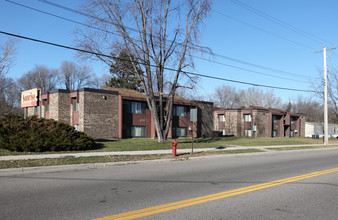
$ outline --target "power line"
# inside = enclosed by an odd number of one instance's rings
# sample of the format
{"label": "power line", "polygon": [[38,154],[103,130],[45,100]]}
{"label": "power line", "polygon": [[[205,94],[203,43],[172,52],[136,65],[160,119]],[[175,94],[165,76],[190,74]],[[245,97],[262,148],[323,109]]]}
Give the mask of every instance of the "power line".
{"label": "power line", "polygon": [[280,73],[288,75],[291,75],[296,77],[305,78],[303,77],[308,78],[308,76],[294,73],[289,72],[276,69],[260,65],[251,63],[237,59],[222,55],[218,54],[215,54],[214,56],[229,60],[239,63],[251,66],[262,69],[267,70],[273,72]]}
{"label": "power line", "polygon": [[[25,5],[15,2],[9,0],[5,0],[8,2],[19,6],[45,14],[51,16],[70,22],[81,25],[98,30],[107,33],[116,35],[121,36],[120,34],[112,32],[107,31],[103,29],[99,28],[80,22],[70,19],[57,15],[44,11]],[[250,70],[243,68],[219,62],[213,61],[209,59],[205,59],[201,57],[197,56],[193,56],[193,57],[210,62],[215,63],[226,66],[242,70],[255,73],[262,75],[279,78],[282,79],[293,81],[296,81],[304,83],[308,83],[308,82],[297,80],[292,79],[274,75],[263,73],[256,71]],[[132,39],[135,40],[137,39]]]}
{"label": "power line", "polygon": [[120,36],[118,33],[110,32],[106,30],[92,26],[87,24],[70,19],[54,14],[48,12],[35,8],[19,3],[9,0],[4,0],[6,1],[13,4],[26,8],[32,10],[54,17],[70,22],[81,25],[98,30],[104,32],[115,35],[119,35]]}
{"label": "power line", "polygon": [[[41,2],[49,5],[55,7],[65,10],[84,16],[98,20],[103,22],[108,23],[119,26],[120,25],[112,22],[108,22],[107,20],[99,18],[89,14],[81,12],[82,11],[75,10],[68,7],[64,6],[63,5],[52,2],[45,0],[37,0]],[[131,30],[135,32],[137,32],[137,29],[132,28],[125,26],[123,26],[127,29]]]}
{"label": "power line", "polygon": [[[28,9],[32,10],[51,16],[77,24],[78,24],[91,28],[110,34],[115,34],[113,35],[121,36],[120,34],[112,32],[86,24],[70,19],[57,15],[44,11],[25,5],[15,2],[9,0],[5,0],[8,2]],[[290,79],[273,75],[261,73],[257,71],[249,70],[242,68],[214,61],[204,59],[200,57],[194,56],[198,58],[205,60],[209,62],[220,63],[218,64],[229,66],[235,68],[260,74],[275,77],[282,78],[280,79],[292,80]],[[281,73],[294,76],[297,77],[303,78],[308,76],[301,75],[297,74],[298,75],[282,71]],[[77,12],[78,11],[60,5],[60,8],[64,9],[68,9],[73,12]],[[218,54],[214,56],[216,56],[227,59],[229,59],[229,57],[225,57],[221,55]],[[231,58],[231,60],[236,62],[241,61]],[[243,64],[250,65],[252,66],[253,64],[246,63],[240,62]],[[275,72],[277,71],[270,68],[269,71],[273,71]],[[256,65],[253,67],[260,68],[259,66]],[[58,4],[52,3],[51,4],[54,6]],[[81,15],[85,15],[87,14],[81,13]],[[48,1],[44,1],[42,2],[47,2],[49,3]],[[277,69],[278,73],[280,73],[279,69],[278,71]],[[301,82],[305,82],[303,81],[298,81]],[[134,39],[134,40],[138,41],[135,39]]]}
{"label": "power line", "polygon": [[[305,77],[308,78],[308,76],[303,75],[289,72],[275,69],[268,67],[267,67],[260,65],[254,64],[244,61],[226,56],[220,54],[214,53],[209,52],[211,51],[204,50],[200,48],[194,48],[196,51],[196,49],[204,53],[207,53],[213,56],[218,57],[224,59],[231,60],[231,61],[247,65],[266,70],[273,72],[285,74],[303,78]],[[67,7],[62,5],[58,4],[45,0],[37,0],[39,1],[46,4],[65,10],[84,16],[98,20],[103,22],[110,23],[112,23],[103,19],[95,17],[95,16],[84,13]],[[129,27],[126,27],[127,29],[138,32],[136,31],[138,30]]]}
{"label": "power line", "polygon": [[279,76],[274,75],[260,72],[247,69],[231,65],[220,62],[215,61],[192,55],[194,57],[198,59],[199,59],[209,62],[214,63],[225,66],[242,70],[249,72],[256,73],[262,75],[273,77],[286,80],[295,81],[308,84],[309,82],[298,80],[296,80]]}
{"label": "power line", "polygon": [[287,38],[273,33],[261,28],[255,26],[240,20],[232,17],[216,10],[211,10],[229,19],[233,20],[237,22],[245,25],[260,31],[273,36],[287,41],[306,48],[313,50],[314,48],[310,46],[304,44]]}
{"label": "power line", "polygon": [[290,88],[280,87],[265,85],[252,83],[240,81],[223,78],[212,76],[201,74],[188,72],[182,71],[183,72],[192,75],[208,78],[219,80],[236,83],[243,84],[260,87],[270,88],[274,89],[287,90],[291,91],[306,92],[311,92],[315,93],[317,91],[311,90],[303,90]]}
{"label": "power line", "polygon": [[333,68],[338,70],[338,65],[334,62],[332,60],[328,59],[328,62],[332,64]]}
{"label": "power line", "polygon": [[251,6],[240,1],[236,0],[229,0],[232,2],[254,13],[283,27],[294,32],[307,38],[320,43],[327,42],[333,45],[335,45],[328,41],[309,33],[302,30],[301,29],[287,23],[270,15]]}
{"label": "power line", "polygon": [[[272,86],[266,85],[247,82],[234,80],[212,76],[201,74],[191,72],[187,71],[179,70],[171,68],[164,67],[162,68],[167,70],[174,71],[179,71],[186,74],[191,75],[220,80],[230,82],[248,85],[262,87],[276,89],[293,91],[304,92],[314,92],[316,91],[310,90],[305,90],[289,88]],[[123,59],[114,56],[97,53],[91,51],[87,51],[82,49],[72,47],[54,43],[28,37],[20,35],[10,33],[2,31],[0,31],[1,35],[2,34],[19,38],[36,42],[54,46],[59,47],[66,49],[82,52],[105,57],[127,61],[131,60]],[[135,62],[143,65],[148,65],[152,67],[157,67],[156,65],[143,63],[139,62]]]}

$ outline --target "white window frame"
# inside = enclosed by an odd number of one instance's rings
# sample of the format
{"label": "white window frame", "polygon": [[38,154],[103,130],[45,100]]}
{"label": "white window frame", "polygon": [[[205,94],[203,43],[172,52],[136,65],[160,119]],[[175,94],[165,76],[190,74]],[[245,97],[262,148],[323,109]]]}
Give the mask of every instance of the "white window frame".
{"label": "white window frame", "polygon": [[225,115],[223,114],[219,114],[219,121],[221,122],[225,122]]}
{"label": "white window frame", "polygon": [[251,114],[246,114],[244,115],[245,121],[246,122],[252,122],[252,119]]}
{"label": "white window frame", "polygon": [[77,102],[77,98],[74,98],[73,101],[73,111],[79,111],[79,103]]}
{"label": "white window frame", "polygon": [[244,136],[247,137],[252,137],[252,130],[245,130],[245,132]]}
{"label": "white window frame", "polygon": [[226,134],[226,133],[225,129],[220,129],[220,131],[224,137]]}
{"label": "white window frame", "polygon": [[272,137],[277,137],[278,135],[278,130],[272,130]]}

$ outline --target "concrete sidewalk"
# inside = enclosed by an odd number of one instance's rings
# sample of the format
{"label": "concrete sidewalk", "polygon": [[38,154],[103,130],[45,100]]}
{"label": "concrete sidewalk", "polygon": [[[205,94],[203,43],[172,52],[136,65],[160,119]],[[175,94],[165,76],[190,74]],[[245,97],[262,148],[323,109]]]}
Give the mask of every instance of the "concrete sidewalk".
{"label": "concrete sidewalk", "polygon": [[[171,154],[173,150],[160,150],[138,151],[127,151],[105,152],[98,152],[78,153],[74,153],[52,154],[26,155],[18,155],[0,156],[0,161],[17,160],[39,159],[52,158],[80,157],[101,156],[125,155],[138,155],[161,154]],[[198,148],[194,149],[194,152],[219,151],[233,150],[246,149],[267,149],[271,148],[290,147],[297,147],[308,146],[319,147],[324,145],[322,144],[308,144],[304,145],[286,145],[264,146],[252,146],[248,147],[244,146],[237,146],[214,148]],[[176,154],[190,153],[192,149],[178,149]],[[338,145],[336,144],[329,144],[332,145]]]}

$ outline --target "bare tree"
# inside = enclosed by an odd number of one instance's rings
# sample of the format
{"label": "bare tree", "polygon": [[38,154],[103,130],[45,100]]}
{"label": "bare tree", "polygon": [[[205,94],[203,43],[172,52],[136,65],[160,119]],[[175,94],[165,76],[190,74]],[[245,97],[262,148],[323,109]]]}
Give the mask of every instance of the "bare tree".
{"label": "bare tree", "polygon": [[[178,1],[164,0],[160,1],[152,0],[132,0],[128,1],[116,0],[90,0],[86,8],[87,13],[91,16],[89,23],[107,31],[85,30],[78,31],[78,41],[81,48],[97,53],[96,58],[110,65],[111,59],[97,54],[119,54],[122,49],[126,51],[133,68],[135,76],[141,81],[145,94],[147,102],[153,117],[158,139],[159,142],[166,141],[169,130],[171,120],[164,120],[164,118],[171,119],[172,115],[173,103],[178,81],[190,77],[182,71],[192,65],[191,54],[195,52],[199,38],[199,27],[201,23],[210,11],[210,0],[186,0]],[[164,83],[170,80],[169,96],[167,106],[169,110],[165,112],[163,103]],[[155,100],[155,91],[158,91],[159,101]],[[132,54],[137,61],[133,61]],[[115,33],[114,35],[108,33]],[[168,68],[172,69],[170,72]]]}
{"label": "bare tree", "polygon": [[219,107],[228,108],[235,108],[239,107],[239,102],[240,96],[239,98],[239,93],[236,88],[228,85],[223,85],[221,86],[216,88],[214,95],[215,100],[215,104]]}
{"label": "bare tree", "polygon": [[275,107],[273,108],[281,107],[281,98],[276,96],[273,92],[273,90],[269,90],[265,91],[261,89],[255,87],[249,88],[246,90],[238,90],[234,87],[224,85],[217,88],[214,94],[215,102],[217,106],[227,108],[241,108],[251,106],[259,106],[268,108]]}
{"label": "bare tree", "polygon": [[59,69],[58,79],[60,86],[68,90],[76,90],[83,87],[93,87],[94,80],[94,76],[90,67],[83,65],[85,66],[77,65],[76,63],[67,61],[63,61],[60,70]]}
{"label": "bare tree", "polygon": [[36,65],[32,70],[28,72],[18,79],[18,84],[21,90],[21,91],[26,90],[28,90],[34,88],[41,88],[42,92],[42,93],[46,93],[51,91],[51,90],[55,89],[57,83],[57,79],[58,71],[54,69],[50,69],[45,66],[41,65]]}
{"label": "bare tree", "polygon": [[260,106],[268,108],[272,108],[272,107],[276,108],[281,107],[281,98],[276,96],[273,91],[274,90],[267,90],[265,91],[256,87],[252,87],[245,90],[240,90],[239,98],[239,106],[246,106],[244,107],[253,106]]}
{"label": "bare tree", "polygon": [[13,38],[9,38],[9,39],[5,41],[3,45],[1,43],[0,46],[0,78],[5,76],[13,65],[14,63],[14,56],[16,52],[17,47],[16,49],[17,40]]}
{"label": "bare tree", "polygon": [[95,74],[93,78],[91,82],[90,80],[90,87],[99,89],[103,86],[107,86],[107,81],[108,83],[111,78],[112,77],[107,74],[104,74],[100,77],[99,77],[96,75]]}
{"label": "bare tree", "polygon": [[306,120],[310,122],[323,122],[323,107],[320,103],[316,101],[311,97],[305,97],[299,94],[295,100],[291,100],[291,111],[294,112],[301,113],[306,115]]}
{"label": "bare tree", "polygon": [[21,108],[20,105],[20,91],[16,83],[13,79],[6,77],[4,77],[0,82],[0,87],[4,87],[6,88],[3,93],[2,91],[0,94],[0,115],[9,114],[22,114]]}
{"label": "bare tree", "polygon": [[[333,121],[338,122],[338,75],[337,77],[338,72],[336,69],[332,68],[328,70],[327,75],[327,88],[328,102],[328,106],[329,118],[333,119],[329,121]],[[316,91],[317,96],[324,100],[324,92],[323,94],[324,88],[324,81],[323,76],[324,75],[320,74],[322,79],[321,81],[317,82],[314,83]]]}
{"label": "bare tree", "polygon": [[14,113],[18,113],[18,104],[17,100],[18,96],[14,92],[17,87],[14,80],[8,77],[7,78],[7,74],[10,70],[10,69],[14,64],[14,56],[16,52],[17,47],[17,40],[13,38],[8,38],[5,42],[0,44],[0,115],[5,114]]}
{"label": "bare tree", "polygon": [[186,99],[192,101],[199,101],[214,102],[214,100],[211,95],[206,94],[202,95],[199,93],[203,90],[202,89],[198,84],[190,83],[190,84],[178,86],[176,92],[176,96],[178,96]]}

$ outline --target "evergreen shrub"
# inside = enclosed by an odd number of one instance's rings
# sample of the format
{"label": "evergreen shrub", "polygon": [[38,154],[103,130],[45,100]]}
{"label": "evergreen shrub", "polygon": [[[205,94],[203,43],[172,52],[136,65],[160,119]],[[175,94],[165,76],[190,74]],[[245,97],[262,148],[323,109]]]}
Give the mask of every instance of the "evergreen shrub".
{"label": "evergreen shrub", "polygon": [[0,119],[0,149],[6,149],[11,151],[28,152],[60,151],[73,151],[95,149],[95,144],[94,139],[82,132],[77,132],[72,126],[52,120],[44,119],[40,119],[35,116],[24,119],[23,117],[16,115],[7,115]]}

